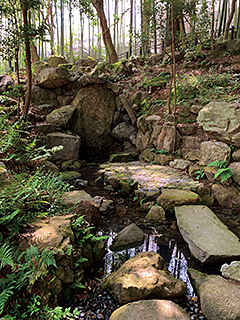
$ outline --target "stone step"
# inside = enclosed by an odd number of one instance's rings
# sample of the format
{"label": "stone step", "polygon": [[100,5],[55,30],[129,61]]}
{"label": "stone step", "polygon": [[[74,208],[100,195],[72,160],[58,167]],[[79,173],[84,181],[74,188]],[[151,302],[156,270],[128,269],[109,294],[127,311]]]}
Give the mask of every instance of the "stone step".
{"label": "stone step", "polygon": [[240,260],[240,242],[238,237],[228,229],[208,207],[203,205],[184,205],[174,208],[178,226],[183,238],[187,243],[192,254],[195,257],[203,263],[222,262],[232,260]]}

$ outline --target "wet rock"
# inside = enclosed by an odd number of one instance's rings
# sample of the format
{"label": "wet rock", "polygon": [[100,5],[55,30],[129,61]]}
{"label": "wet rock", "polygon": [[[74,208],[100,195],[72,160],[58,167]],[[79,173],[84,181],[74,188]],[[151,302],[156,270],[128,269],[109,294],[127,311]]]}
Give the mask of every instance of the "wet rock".
{"label": "wet rock", "polygon": [[190,276],[193,281],[194,285],[199,293],[199,296],[201,304],[201,308],[204,315],[207,319],[216,320],[224,319],[225,320],[235,320],[239,319],[240,311],[240,302],[239,298],[240,294],[240,286],[231,283],[225,279],[220,276],[214,275],[205,275],[191,268],[188,272]]}
{"label": "wet rock", "polygon": [[226,161],[226,163],[230,163],[231,149],[227,144],[220,142],[206,141],[201,143],[199,165],[206,166],[217,159],[220,163],[222,161]]}
{"label": "wet rock", "polygon": [[145,218],[148,220],[157,221],[165,221],[166,219],[165,213],[164,209],[160,206],[153,206],[148,213]]}
{"label": "wet rock", "polygon": [[65,68],[59,67],[55,67],[57,68],[45,68],[40,71],[35,77],[35,84],[43,88],[49,89],[53,89],[58,88],[68,83],[70,79],[70,75],[69,71]]}
{"label": "wet rock", "polygon": [[157,199],[156,203],[160,205],[167,211],[173,211],[174,207],[189,204],[193,204],[197,203],[198,199],[198,195],[195,193],[189,190],[168,189],[163,189],[161,194]]}
{"label": "wet rock", "polygon": [[140,300],[142,301],[133,302],[123,306],[114,311],[109,320],[131,320],[135,319],[142,320],[186,320],[191,319],[184,310],[179,307],[178,305],[171,301],[165,300]]}
{"label": "wet rock", "polygon": [[103,199],[103,200],[99,208],[100,211],[102,215],[112,214],[115,210],[114,201],[109,199]]}
{"label": "wet rock", "polygon": [[79,155],[79,151],[81,143],[81,140],[79,136],[75,135],[70,135],[62,133],[54,132],[56,133],[51,133],[47,135],[47,148],[51,149],[52,148],[56,146],[63,146],[62,150],[58,151],[51,157],[51,161],[55,161],[60,160],[58,161],[74,160],[78,160]]}
{"label": "wet rock", "polygon": [[117,271],[110,274],[103,282],[101,287],[105,290],[111,290],[113,295],[119,303],[123,304],[134,301],[152,298],[155,299],[168,299],[181,296],[186,293],[186,285],[179,280],[174,278],[166,268],[164,259],[159,255],[152,251],[138,254],[133,258],[124,263]]}
{"label": "wet rock", "polygon": [[211,207],[212,206],[214,202],[214,198],[211,192],[210,188],[209,188],[202,183],[198,186],[197,191],[196,191],[199,196],[199,198],[197,204],[204,204]]}
{"label": "wet rock", "polygon": [[53,111],[49,114],[47,116],[47,122],[55,126],[59,126],[63,128],[66,128],[70,126],[71,125],[71,121],[73,121],[74,113],[76,109],[76,107],[75,106],[67,105]]}
{"label": "wet rock", "polygon": [[175,207],[175,212],[178,226],[183,238],[187,243],[191,252],[194,256],[196,258],[203,263],[208,263],[226,261],[226,260],[240,258],[240,245],[238,237],[231,232],[217,217],[208,207],[200,205],[187,205],[179,207]]}
{"label": "wet rock", "polygon": [[79,179],[75,179],[73,182],[73,184],[76,189],[80,188],[81,190],[81,187],[86,187],[88,184],[88,180]]}
{"label": "wet rock", "polygon": [[132,224],[122,229],[115,238],[113,242],[113,244],[111,248],[112,250],[117,251],[128,248],[143,244],[142,243],[144,238],[144,233],[137,225],[133,224]]}
{"label": "wet rock", "polygon": [[225,143],[231,144],[237,147],[240,147],[240,113],[238,104],[228,103],[223,101],[221,102],[211,102],[204,107],[199,113],[197,119],[198,122],[203,128],[209,137]]}
{"label": "wet rock", "polygon": [[221,267],[221,270],[222,276],[228,279],[234,280],[239,282],[240,284],[240,261],[233,261],[229,264],[231,265],[225,264],[224,263]]}

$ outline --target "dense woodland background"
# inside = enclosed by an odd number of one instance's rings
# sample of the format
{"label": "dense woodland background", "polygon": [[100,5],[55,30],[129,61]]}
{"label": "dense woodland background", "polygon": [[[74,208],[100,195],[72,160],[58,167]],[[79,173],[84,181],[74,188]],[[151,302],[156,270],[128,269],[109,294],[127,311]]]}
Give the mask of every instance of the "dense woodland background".
{"label": "dense woodland background", "polygon": [[99,60],[110,59],[111,62],[134,55],[145,55],[150,52],[158,53],[171,44],[171,12],[173,11],[175,42],[177,48],[191,49],[198,44],[213,47],[215,39],[223,35],[225,39],[240,37],[240,22],[239,5],[236,0],[220,0],[216,1],[198,0],[187,1],[177,0],[171,1],[145,0],[85,0],[74,1],[66,0],[0,0],[0,44],[1,58],[0,73],[16,70],[16,62],[22,68],[25,64],[26,54],[25,39],[29,40],[31,49],[35,52],[36,47],[40,60],[45,60],[51,54],[60,54],[72,62],[84,56],[90,56]]}

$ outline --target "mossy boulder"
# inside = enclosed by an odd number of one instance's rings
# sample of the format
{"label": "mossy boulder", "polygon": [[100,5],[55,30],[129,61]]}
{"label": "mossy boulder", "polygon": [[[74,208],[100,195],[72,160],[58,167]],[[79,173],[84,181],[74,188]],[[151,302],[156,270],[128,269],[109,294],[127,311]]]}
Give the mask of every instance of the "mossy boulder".
{"label": "mossy boulder", "polygon": [[119,251],[125,249],[138,246],[142,244],[144,237],[144,233],[138,226],[133,223],[122,230],[120,231],[114,240],[111,249],[115,251]]}
{"label": "mossy boulder", "polygon": [[165,78],[160,76],[158,77],[157,77],[144,81],[142,85],[147,91],[151,85],[151,87],[156,87],[160,89],[164,87],[165,87],[168,82],[169,81]]}
{"label": "mossy boulder", "polygon": [[135,152],[119,152],[121,153],[112,154],[110,157],[110,162],[129,162],[138,160],[139,154]]}
{"label": "mossy boulder", "polygon": [[106,68],[110,73],[111,76],[128,76],[132,75],[132,67],[131,63],[130,63],[126,60],[122,60],[110,65],[109,64]]}
{"label": "mossy boulder", "polygon": [[162,206],[166,211],[173,211],[174,207],[176,206],[187,205],[196,204],[199,198],[197,194],[189,190],[168,189],[163,189],[161,194],[157,199],[157,204]]}

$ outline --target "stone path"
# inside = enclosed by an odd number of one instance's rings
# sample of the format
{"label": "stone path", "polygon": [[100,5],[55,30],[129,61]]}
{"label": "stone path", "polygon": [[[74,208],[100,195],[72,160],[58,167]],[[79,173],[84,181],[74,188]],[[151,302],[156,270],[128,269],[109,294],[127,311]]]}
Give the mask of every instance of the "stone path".
{"label": "stone path", "polygon": [[114,163],[104,164],[100,166],[99,174],[103,176],[105,181],[108,182],[109,178],[114,178],[119,181],[124,180],[128,180],[132,182],[137,182],[139,186],[139,189],[149,190],[154,189],[166,188],[181,189],[185,189],[195,191],[200,184],[199,182],[192,179],[184,172],[175,169],[170,167],[152,164],[144,163],[137,161],[136,162],[118,163]]}

